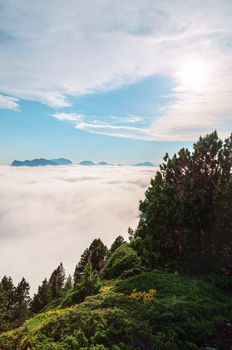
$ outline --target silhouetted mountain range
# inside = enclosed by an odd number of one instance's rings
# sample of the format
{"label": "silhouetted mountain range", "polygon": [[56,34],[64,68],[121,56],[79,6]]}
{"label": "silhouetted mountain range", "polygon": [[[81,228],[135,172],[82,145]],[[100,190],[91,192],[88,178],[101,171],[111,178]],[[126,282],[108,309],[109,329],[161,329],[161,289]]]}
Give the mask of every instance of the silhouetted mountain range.
{"label": "silhouetted mountain range", "polygon": [[91,161],[85,160],[86,161],[82,161],[78,164],[80,165],[87,166],[91,166],[95,165],[95,163]]}
{"label": "silhouetted mountain range", "polygon": [[49,165],[53,166],[62,165],[70,165],[73,163],[69,160],[64,158],[53,159],[49,160],[44,158],[39,158],[41,159],[25,160],[24,161],[14,160],[11,165],[12,166],[18,166],[16,167],[25,166],[33,167],[40,166],[45,166]]}
{"label": "silhouetted mountain range", "polygon": [[142,163],[133,164],[133,166],[147,166],[145,167],[149,166],[150,168],[150,166],[154,167],[156,165],[154,163],[147,161]]}
{"label": "silhouetted mountain range", "polygon": [[[72,163],[69,159],[61,158],[54,159],[50,159],[40,158],[41,159],[26,160],[22,161],[18,160],[14,160],[11,165],[16,167],[25,166],[33,167],[40,166],[44,166],[51,165],[49,166],[66,165],[71,165]],[[113,164],[103,161],[96,163],[90,160],[84,160],[79,163],[79,165],[86,166],[112,166]],[[133,164],[133,166],[142,167],[142,166],[147,167],[152,167],[157,166],[153,163],[148,161],[145,161],[145,162]]]}
{"label": "silhouetted mountain range", "polygon": [[111,165],[113,165],[104,161],[101,161],[97,163],[92,162],[94,161],[85,160],[83,161],[82,161],[78,164],[81,165],[87,166],[100,165],[104,166]]}

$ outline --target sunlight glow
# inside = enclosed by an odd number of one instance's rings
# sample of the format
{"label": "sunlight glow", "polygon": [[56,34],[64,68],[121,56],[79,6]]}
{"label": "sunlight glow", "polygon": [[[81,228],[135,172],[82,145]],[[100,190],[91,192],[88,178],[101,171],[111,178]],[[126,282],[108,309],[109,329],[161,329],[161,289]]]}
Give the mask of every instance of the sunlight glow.
{"label": "sunlight glow", "polygon": [[196,91],[201,90],[207,86],[209,82],[210,74],[210,69],[206,61],[200,60],[192,60],[190,61],[183,61],[176,75],[176,77],[179,81],[181,85],[184,89]]}

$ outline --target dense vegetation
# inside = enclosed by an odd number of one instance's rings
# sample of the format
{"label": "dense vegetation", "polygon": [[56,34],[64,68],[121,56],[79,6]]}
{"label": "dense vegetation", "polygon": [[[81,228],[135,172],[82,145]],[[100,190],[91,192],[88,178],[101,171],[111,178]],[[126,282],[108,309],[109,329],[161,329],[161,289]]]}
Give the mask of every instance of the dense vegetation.
{"label": "dense vegetation", "polygon": [[216,132],[199,139],[194,145],[192,154],[188,149],[181,149],[178,154],[171,158],[166,154],[164,161],[147,191],[145,200],[140,203],[141,219],[135,235],[138,242],[137,246],[146,265],[153,268],[158,267],[181,271],[199,273],[210,273],[231,274],[232,270],[232,207],[231,203],[232,193],[232,135],[223,142],[218,137]]}
{"label": "dense vegetation", "polygon": [[199,140],[193,147],[193,152],[183,149],[171,158],[167,155],[146,193],[145,200],[140,203],[141,218],[136,230],[129,229],[129,244],[119,235],[108,250],[100,239],[95,239],[83,253],[75,269],[73,277],[66,277],[62,263],[54,270],[49,279],[44,279],[33,299],[29,300],[29,285],[24,279],[15,287],[10,277],[4,276],[0,283],[0,350],[7,350],[125,350],[191,350],[232,350],[232,278],[231,274],[232,260],[232,137],[222,142],[215,132]]}

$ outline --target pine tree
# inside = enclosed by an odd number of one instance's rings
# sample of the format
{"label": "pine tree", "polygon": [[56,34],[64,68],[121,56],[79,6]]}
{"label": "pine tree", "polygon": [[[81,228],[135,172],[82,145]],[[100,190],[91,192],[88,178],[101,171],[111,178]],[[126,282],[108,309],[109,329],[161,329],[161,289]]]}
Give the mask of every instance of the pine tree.
{"label": "pine tree", "polygon": [[94,270],[99,271],[100,271],[103,262],[108,252],[108,250],[107,248],[100,239],[94,239],[89,248],[90,254],[90,261]]}
{"label": "pine tree", "polygon": [[224,141],[220,140],[216,131],[200,139],[194,144],[192,154],[186,149],[182,149],[176,154],[172,158],[166,155],[162,164],[146,193],[145,200],[140,203],[141,218],[135,236],[140,254],[146,264],[151,267],[158,267],[195,272],[232,273],[232,168],[232,135]]}
{"label": "pine tree", "polygon": [[73,301],[77,303],[79,303],[83,301],[87,296],[93,295],[98,293],[100,289],[99,277],[96,270],[93,270],[93,268],[91,262],[88,262],[85,267],[83,275],[81,277],[80,281],[75,288],[75,292],[73,296],[74,297]]}
{"label": "pine tree", "polygon": [[64,285],[65,277],[65,271],[62,263],[60,263],[60,264],[53,272],[49,280],[49,282],[51,289],[52,298],[56,298],[60,296],[62,289]]}
{"label": "pine tree", "polygon": [[29,314],[29,306],[30,298],[29,293],[30,287],[28,283],[26,282],[25,278],[22,278],[22,279],[19,283],[15,289],[13,298],[14,300],[14,322],[15,320],[19,326],[28,316]]}
{"label": "pine tree", "polygon": [[66,280],[64,287],[65,290],[71,289],[73,286],[73,280],[71,275],[69,274]]}
{"label": "pine tree", "polygon": [[88,248],[85,249],[81,256],[79,263],[76,265],[74,273],[74,285],[78,284],[84,272],[86,266],[88,262],[91,262],[93,269],[99,272],[104,265],[104,261],[107,255],[108,251],[107,247],[105,246],[101,240],[102,239],[94,239]]}
{"label": "pine tree", "polygon": [[41,286],[38,287],[38,293],[34,295],[30,305],[31,309],[32,312],[37,313],[41,311],[45,306],[51,302],[52,298],[51,291],[51,287],[49,283],[46,278],[45,278]]}
{"label": "pine tree", "polygon": [[15,288],[12,280],[10,276],[9,278],[5,276],[1,279],[0,286],[0,331],[3,331],[8,329],[12,324],[14,313],[13,307],[14,305],[14,294]]}
{"label": "pine tree", "polygon": [[76,266],[75,268],[74,275],[74,285],[77,285],[79,283],[81,276],[84,271],[86,265],[90,259],[90,251],[87,247],[82,254],[79,262]]}
{"label": "pine tree", "polygon": [[119,247],[123,244],[125,243],[125,240],[124,239],[120,234],[114,241],[111,246],[109,250],[108,256],[109,256]]}

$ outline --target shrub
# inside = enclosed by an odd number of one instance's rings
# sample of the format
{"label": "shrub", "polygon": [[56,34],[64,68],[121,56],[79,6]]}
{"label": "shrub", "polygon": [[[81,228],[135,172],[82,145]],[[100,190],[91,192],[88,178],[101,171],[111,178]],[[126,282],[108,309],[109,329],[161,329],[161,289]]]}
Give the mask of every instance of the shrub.
{"label": "shrub", "polygon": [[129,270],[136,269],[140,269],[141,267],[141,260],[135,251],[130,247],[126,244],[123,244],[113,252],[111,256],[107,262],[105,267],[103,271],[103,277],[107,279],[118,277],[122,275],[124,273]]}
{"label": "shrub", "polygon": [[85,268],[84,273],[80,280],[79,284],[77,284],[75,288],[68,295],[65,299],[62,304],[63,307],[69,306],[74,304],[82,302],[88,296],[90,296],[96,294],[100,291],[100,288],[99,277],[96,271],[93,270],[92,265],[89,261]]}

